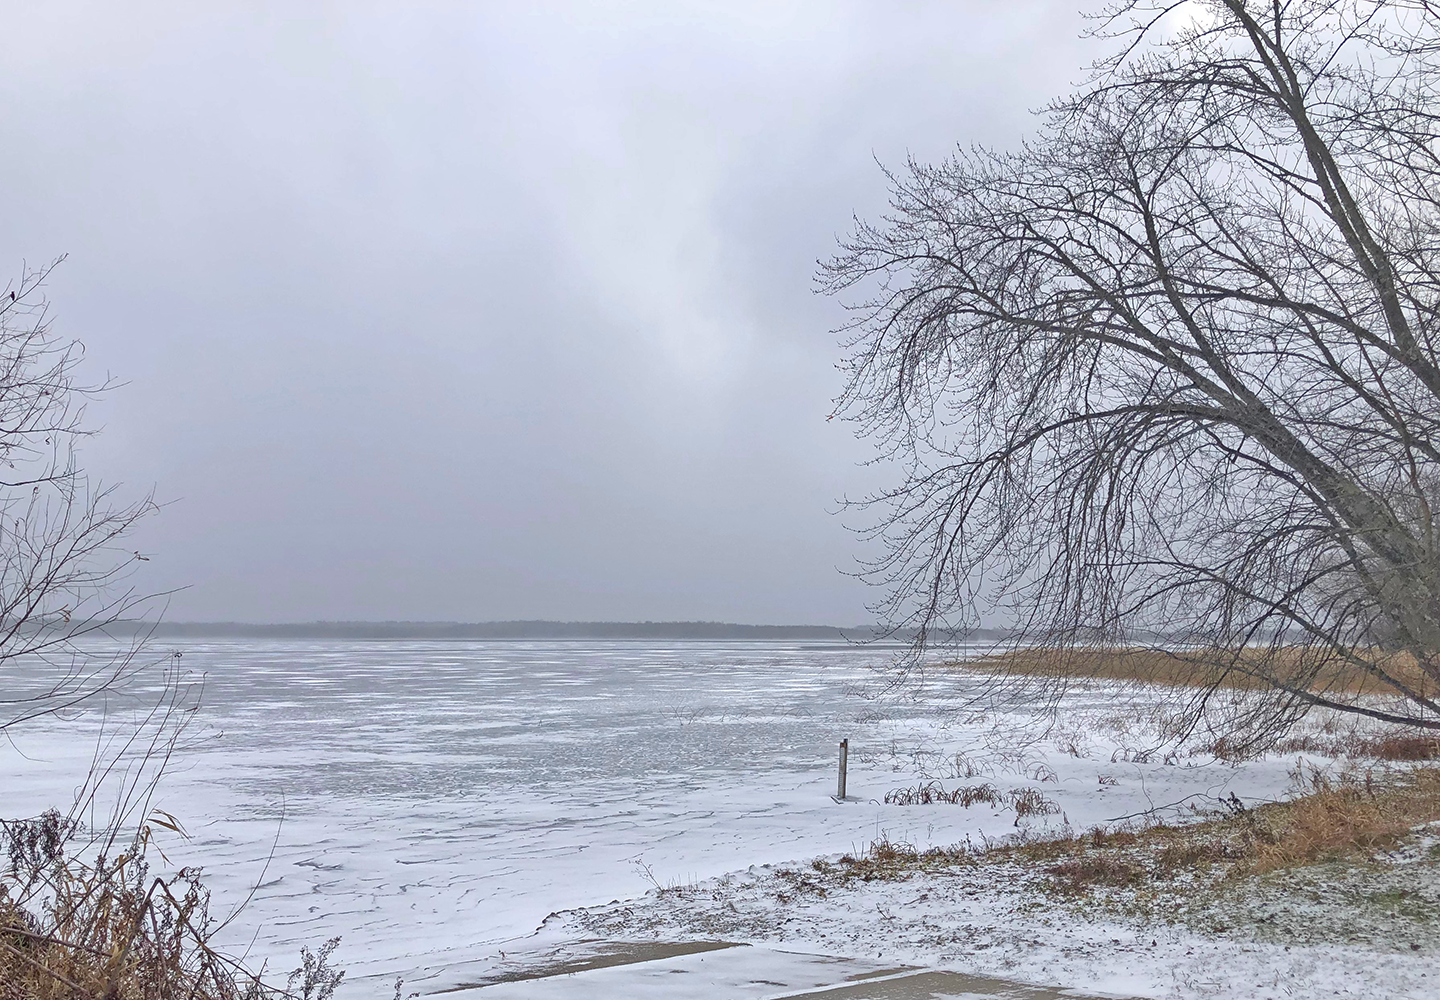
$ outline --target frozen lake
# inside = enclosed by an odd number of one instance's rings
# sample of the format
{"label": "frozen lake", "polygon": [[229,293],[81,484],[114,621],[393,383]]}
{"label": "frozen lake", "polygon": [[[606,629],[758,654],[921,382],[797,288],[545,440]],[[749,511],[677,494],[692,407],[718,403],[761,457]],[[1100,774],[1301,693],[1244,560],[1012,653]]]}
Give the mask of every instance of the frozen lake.
{"label": "frozen lake", "polygon": [[[190,841],[168,835],[160,842],[173,862],[208,865],[219,914],[258,886],[248,906],[225,932],[227,944],[288,971],[300,946],[340,934],[339,964],[351,971],[350,996],[371,991],[361,977],[460,960],[531,933],[552,911],[641,895],[658,883],[689,882],[753,865],[857,850],[881,833],[922,843],[951,843],[968,834],[1003,835],[1013,829],[1014,814],[951,807],[906,809],[879,804],[886,790],[915,780],[915,747],[967,746],[994,726],[993,717],[943,717],[926,701],[881,705],[853,693],[890,654],[882,649],[806,644],[581,642],[185,642],[182,663],[207,679],[194,735],[207,736],[176,761],[156,803],[184,821]],[[93,718],[29,726],[4,748],[3,815],[22,815],[67,802],[93,751]],[[1116,771],[1112,749],[1064,757],[1057,776],[1037,774],[1076,823],[1106,819],[1146,789],[1145,772],[1167,770],[1166,793],[1220,789],[1234,774],[1227,768],[1133,766],[1140,780],[1097,785],[1098,771]],[[850,804],[833,803],[837,742],[851,740]],[[1009,784],[1025,784],[1025,759],[1012,757]]]}
{"label": "frozen lake", "polygon": [[[156,803],[184,821],[193,841],[163,845],[172,859],[211,865],[219,907],[248,893],[247,879],[262,885],[229,934],[232,942],[255,940],[255,952],[288,969],[299,944],[341,934],[343,965],[405,965],[414,955],[469,947],[529,933],[553,910],[641,894],[651,886],[645,867],[660,881],[697,879],[763,861],[848,849],[874,836],[873,812],[837,807],[827,796],[834,790],[835,744],[880,724],[860,722],[875,706],[846,692],[888,653],[842,646],[615,642],[218,642],[184,644],[183,666],[206,677],[196,733],[214,736],[178,760]],[[83,721],[18,732],[7,792],[7,815],[64,803],[92,749]],[[851,793],[867,792],[856,774]]]}

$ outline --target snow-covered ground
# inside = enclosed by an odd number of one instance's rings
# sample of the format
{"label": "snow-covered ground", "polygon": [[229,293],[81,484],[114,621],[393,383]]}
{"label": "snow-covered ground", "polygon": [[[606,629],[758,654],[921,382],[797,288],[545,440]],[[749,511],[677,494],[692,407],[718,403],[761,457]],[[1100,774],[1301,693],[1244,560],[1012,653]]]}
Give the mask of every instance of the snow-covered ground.
{"label": "snow-covered ground", "polygon": [[[841,646],[687,643],[219,642],[185,644],[182,663],[207,679],[191,746],[175,763],[156,804],[181,820],[192,836],[161,841],[171,861],[208,866],[219,912],[249,896],[249,904],[225,931],[229,944],[282,970],[292,968],[299,945],[342,936],[337,959],[352,977],[342,996],[380,995],[382,977],[467,961],[523,942],[551,913],[637,897],[658,886],[689,886],[758,865],[857,851],[881,835],[924,846],[1000,838],[1025,828],[1084,827],[1152,809],[1180,811],[1232,791],[1249,800],[1283,795],[1293,757],[1230,766],[1201,754],[1145,756],[1164,718],[1098,684],[1073,691],[1053,726],[1032,713],[964,708],[940,692],[979,694],[979,681],[961,676],[927,696],[880,701],[859,696],[885,651]],[[0,748],[0,815],[25,815],[64,801],[92,760],[95,716],[32,724]],[[954,785],[989,783],[1002,793],[1033,788],[1055,812],[1019,818],[1010,807],[884,806],[885,792],[930,778]],[[849,802],[833,802],[837,743],[850,740]]]}
{"label": "snow-covered ground", "polygon": [[[1349,1000],[1434,1000],[1440,996],[1440,953],[1431,930],[1440,899],[1433,856],[1425,866],[1403,856],[1371,866],[1329,865],[1226,889],[1201,903],[1198,916],[1180,891],[1155,901],[1141,914],[1106,911],[1089,898],[1059,898],[1045,888],[1044,866],[999,857],[975,865],[913,870],[896,879],[851,880],[834,867],[820,873],[807,864],[769,865],[611,905],[563,914],[548,923],[543,940],[721,940],[757,944],[789,953],[838,955],[1065,988],[1078,994],[1175,1000],[1278,1000],[1340,997]],[[575,981],[568,992],[557,988],[534,996],[580,1000],[587,995],[585,982]],[[1429,913],[1396,921],[1406,907]],[[998,990],[975,996],[1027,996]]]}

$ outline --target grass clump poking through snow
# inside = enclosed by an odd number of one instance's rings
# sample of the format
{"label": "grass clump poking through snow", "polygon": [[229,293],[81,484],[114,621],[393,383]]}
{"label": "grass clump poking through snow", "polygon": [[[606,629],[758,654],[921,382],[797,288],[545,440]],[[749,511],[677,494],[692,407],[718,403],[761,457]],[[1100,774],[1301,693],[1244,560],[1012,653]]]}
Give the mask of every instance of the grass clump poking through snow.
{"label": "grass clump poking through snow", "polygon": [[947,791],[940,782],[932,781],[927,784],[893,790],[885,794],[883,801],[888,805],[926,805],[940,803],[958,805],[968,808],[977,803],[983,803],[997,808],[1005,805],[1005,796],[990,784],[958,787]]}
{"label": "grass clump poking through snow", "polygon": [[833,868],[824,862],[817,862],[814,869],[822,875],[838,874],[842,879],[857,879],[861,881],[899,881],[920,872],[945,870],[961,865],[974,865],[978,857],[969,847],[931,848],[922,852],[912,845],[902,841],[893,841],[883,835],[857,854],[846,854],[838,859],[838,864]]}
{"label": "grass clump poking through snow", "polygon": [[209,897],[198,868],[183,868],[171,874],[154,874],[145,856],[152,834],[147,825],[127,850],[86,863],[66,852],[76,828],[53,811],[35,820],[0,822],[5,859],[0,875],[0,1000],[329,1000],[344,975],[328,965],[338,939],[326,942],[316,953],[302,948],[302,963],[283,988],[262,982],[260,976],[212,947],[211,937],[222,925],[209,914]]}
{"label": "grass clump poking through snow", "polygon": [[1027,816],[1054,815],[1060,812],[1058,805],[1033,788],[1019,788],[1003,793],[990,784],[958,787],[947,791],[940,782],[932,781],[927,784],[892,790],[883,797],[886,805],[914,805],[951,804],[968,808],[976,804],[985,804],[995,808],[1013,808],[1018,820]]}

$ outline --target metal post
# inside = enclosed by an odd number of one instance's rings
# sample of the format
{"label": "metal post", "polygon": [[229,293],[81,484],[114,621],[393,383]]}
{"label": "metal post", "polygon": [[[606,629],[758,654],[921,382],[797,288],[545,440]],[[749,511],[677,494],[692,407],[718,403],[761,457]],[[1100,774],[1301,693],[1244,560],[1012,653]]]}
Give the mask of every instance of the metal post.
{"label": "metal post", "polygon": [[837,800],[842,801],[846,798],[847,768],[848,760],[848,739],[840,741],[839,752],[839,763]]}

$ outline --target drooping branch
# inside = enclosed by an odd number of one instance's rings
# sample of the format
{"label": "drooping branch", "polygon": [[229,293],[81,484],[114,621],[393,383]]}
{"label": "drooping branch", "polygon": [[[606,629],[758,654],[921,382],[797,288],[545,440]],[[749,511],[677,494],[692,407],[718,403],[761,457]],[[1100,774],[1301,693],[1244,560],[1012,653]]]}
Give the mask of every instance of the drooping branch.
{"label": "drooping branch", "polygon": [[[1271,712],[1252,714],[1249,723],[1271,734],[1302,705],[1322,705],[1430,727],[1440,710],[1440,555],[1433,515],[1440,487],[1440,365],[1433,344],[1440,307],[1440,202],[1433,190],[1440,121],[1428,108],[1440,85],[1434,14],[1396,19],[1382,2],[1296,2],[1274,6],[1219,0],[1169,43],[1131,48],[1084,92],[1052,107],[1040,136],[1017,153],[970,152],[893,177],[892,213],[879,225],[861,226],[826,272],[829,288],[854,300],[840,410],[912,469],[904,484],[869,501],[885,551],[865,571],[888,590],[880,611],[927,636],[936,624],[977,619],[984,605],[1008,609],[1021,641],[1058,645],[1149,636],[1216,651],[1214,661],[1271,681]],[[1311,686],[1338,669],[1371,677],[1393,700],[1318,692]],[[1128,2],[1111,14],[1159,11]]]}

